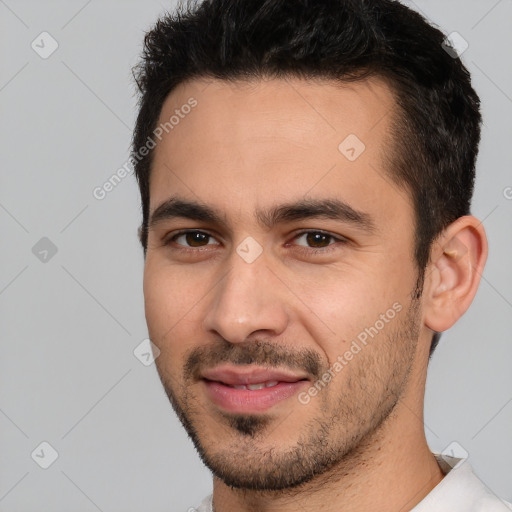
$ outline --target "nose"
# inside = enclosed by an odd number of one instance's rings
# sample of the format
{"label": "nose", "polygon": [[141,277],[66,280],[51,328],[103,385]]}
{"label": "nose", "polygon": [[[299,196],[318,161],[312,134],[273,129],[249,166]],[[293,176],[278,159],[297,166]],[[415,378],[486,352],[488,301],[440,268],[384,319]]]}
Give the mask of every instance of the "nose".
{"label": "nose", "polygon": [[279,288],[275,276],[269,269],[263,254],[255,261],[248,263],[241,258],[238,254],[234,253],[230,260],[230,269],[225,276],[217,285],[211,295],[207,313],[204,318],[204,327],[206,331],[215,333],[231,343],[240,343],[255,335],[273,337],[282,334],[288,325],[289,319],[285,302],[279,294]]}

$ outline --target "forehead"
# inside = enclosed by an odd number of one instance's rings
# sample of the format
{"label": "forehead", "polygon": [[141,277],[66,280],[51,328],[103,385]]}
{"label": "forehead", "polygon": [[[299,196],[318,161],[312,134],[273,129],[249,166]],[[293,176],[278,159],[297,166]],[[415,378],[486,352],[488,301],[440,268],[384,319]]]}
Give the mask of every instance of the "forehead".
{"label": "forehead", "polygon": [[[231,146],[240,141],[250,139],[255,142],[267,143],[270,138],[280,138],[299,143],[315,142],[321,137],[335,142],[348,133],[356,133],[370,143],[386,131],[395,106],[391,91],[383,80],[375,78],[346,83],[323,79],[308,80],[296,78],[231,81],[197,79],[180,84],[167,98],[163,105],[158,123],[163,125],[176,113],[180,113],[192,98],[198,103],[189,114],[182,115],[173,129],[168,141],[171,147],[180,145],[193,134],[198,138],[220,143],[222,147]],[[380,129],[375,130],[380,123]]]}
{"label": "forehead", "polygon": [[392,93],[384,81],[375,78],[349,83],[338,83],[331,80],[310,80],[287,78],[231,82],[199,79],[183,83],[170,94],[163,105],[158,124],[167,127],[155,149],[150,184],[151,210],[172,194],[180,194],[207,203],[217,202],[225,208],[260,206],[296,200],[302,196],[331,194],[335,191],[346,198],[371,203],[379,194],[393,192],[384,164],[392,151],[389,127],[396,107]]}

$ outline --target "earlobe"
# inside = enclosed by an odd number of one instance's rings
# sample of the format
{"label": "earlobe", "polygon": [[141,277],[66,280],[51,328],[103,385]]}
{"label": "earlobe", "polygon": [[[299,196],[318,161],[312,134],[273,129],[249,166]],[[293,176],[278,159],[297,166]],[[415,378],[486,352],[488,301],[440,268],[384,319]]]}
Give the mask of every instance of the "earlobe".
{"label": "earlobe", "polygon": [[449,328],[466,312],[476,293],[487,256],[487,242],[484,228],[478,220],[471,216],[465,216],[458,219],[444,230],[432,247],[431,254],[431,261],[426,278],[428,282],[425,287],[424,302],[425,325],[436,332],[442,332]]}

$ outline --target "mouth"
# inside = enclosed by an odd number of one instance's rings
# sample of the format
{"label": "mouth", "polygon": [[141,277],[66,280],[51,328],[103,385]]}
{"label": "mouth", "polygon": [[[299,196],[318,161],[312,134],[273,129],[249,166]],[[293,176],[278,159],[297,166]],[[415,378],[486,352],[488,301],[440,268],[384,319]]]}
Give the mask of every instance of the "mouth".
{"label": "mouth", "polygon": [[201,381],[203,382],[207,396],[211,402],[225,411],[235,413],[256,413],[266,411],[290,398],[300,391],[309,381],[304,374],[292,373],[287,371],[268,369],[257,367],[235,367],[227,365],[203,372]]}
{"label": "mouth", "polygon": [[240,389],[257,390],[275,386],[279,384],[279,381],[268,381],[266,382],[258,383],[254,384],[242,385],[231,385],[224,383],[226,385],[235,389]]}

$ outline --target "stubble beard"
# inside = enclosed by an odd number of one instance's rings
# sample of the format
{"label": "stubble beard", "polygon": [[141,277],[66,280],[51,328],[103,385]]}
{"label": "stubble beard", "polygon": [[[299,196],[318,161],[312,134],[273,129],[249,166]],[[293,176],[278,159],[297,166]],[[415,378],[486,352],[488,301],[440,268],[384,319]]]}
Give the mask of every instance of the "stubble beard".
{"label": "stubble beard", "polygon": [[[296,488],[307,483],[320,486],[330,479],[352,471],[366,459],[381,439],[383,428],[406,389],[419,337],[419,300],[412,299],[404,319],[395,318],[390,324],[371,344],[382,344],[379,351],[366,346],[340,373],[350,371],[343,389],[337,390],[337,396],[332,396],[337,377],[307,405],[297,404],[292,412],[283,419],[271,414],[239,414],[217,413],[216,417],[191,394],[186,378],[176,383],[157,362],[160,378],[174,410],[192,441],[201,459],[217,478],[233,488],[257,491],[264,493]],[[254,342],[242,355],[238,346],[229,346],[231,353],[235,352],[239,357],[233,359],[226,353],[224,358],[215,353],[218,360],[229,360],[235,364],[246,364],[251,361],[272,366],[286,362],[286,354],[273,358],[271,344]],[[280,424],[295,425],[294,432],[298,432],[296,441],[289,446],[289,439],[277,438],[274,444],[268,442],[270,436],[278,431]],[[317,403],[316,413],[307,419],[295,420],[294,413]],[[309,361],[320,376],[330,367],[319,363],[316,368],[313,361]],[[303,359],[309,357],[315,358],[315,354],[307,353]],[[217,428],[217,433],[212,432],[212,424]]]}

